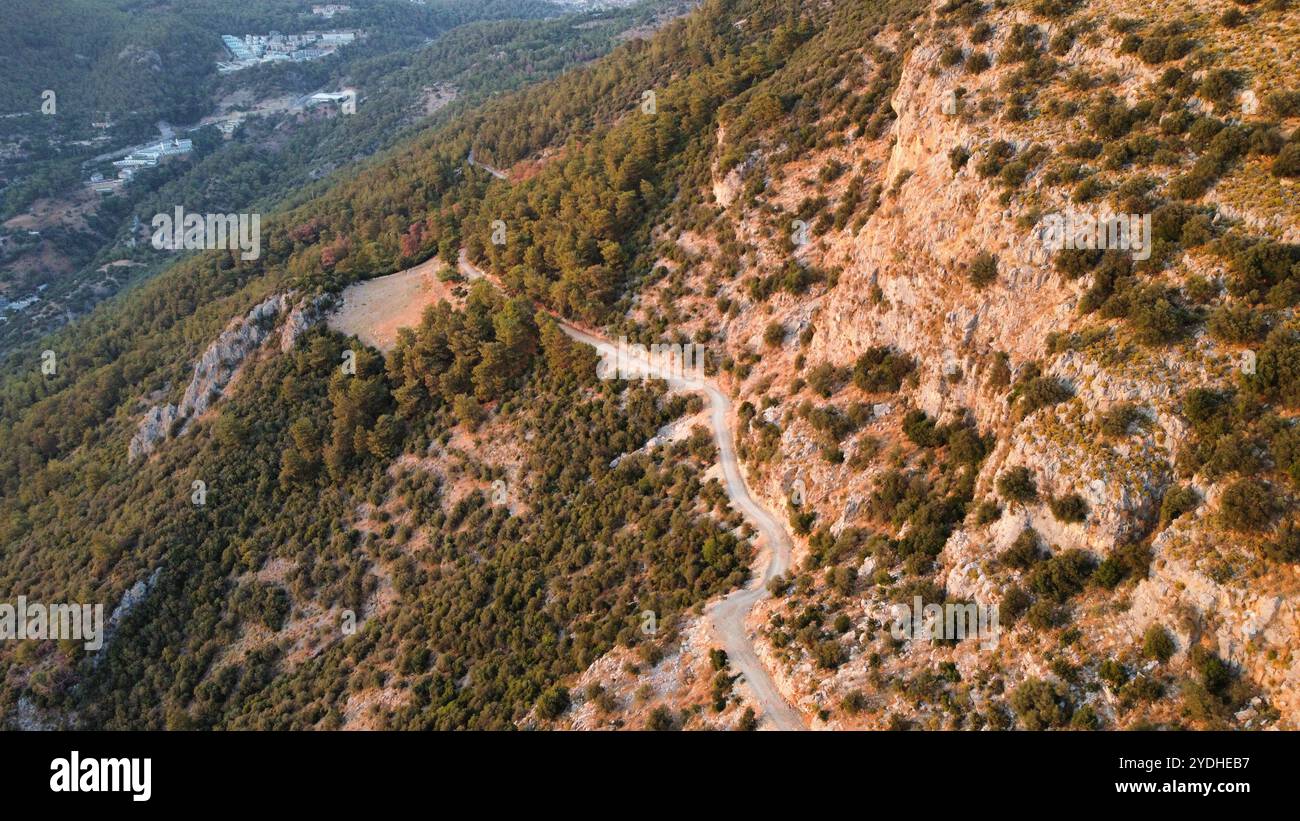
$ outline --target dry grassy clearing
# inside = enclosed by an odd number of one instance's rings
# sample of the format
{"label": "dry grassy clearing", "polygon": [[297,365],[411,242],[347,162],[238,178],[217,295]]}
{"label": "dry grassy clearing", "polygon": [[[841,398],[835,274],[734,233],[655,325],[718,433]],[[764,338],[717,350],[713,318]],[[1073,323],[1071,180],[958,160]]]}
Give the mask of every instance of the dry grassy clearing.
{"label": "dry grassy clearing", "polygon": [[444,299],[454,301],[451,284],[437,278],[444,264],[435,257],[404,271],[354,284],[343,291],[342,305],[328,320],[329,327],[343,334],[356,336],[364,343],[383,351],[391,350],[395,344],[399,327],[417,327],[425,307]]}

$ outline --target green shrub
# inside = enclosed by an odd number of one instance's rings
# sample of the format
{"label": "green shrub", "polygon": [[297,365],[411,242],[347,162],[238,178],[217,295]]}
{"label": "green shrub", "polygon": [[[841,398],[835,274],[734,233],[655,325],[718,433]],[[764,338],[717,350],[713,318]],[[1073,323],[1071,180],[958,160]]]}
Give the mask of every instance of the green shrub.
{"label": "green shrub", "polygon": [[1274,91],[1264,96],[1261,102],[1264,109],[1276,117],[1282,118],[1300,116],[1300,91]]}
{"label": "green shrub", "polygon": [[966,464],[977,466],[984,458],[992,448],[993,440],[991,436],[981,437],[973,426],[959,425],[954,424],[944,427],[944,438],[949,449],[949,454],[957,464]]}
{"label": "green shrub", "polygon": [[[1000,184],[1009,191],[1019,188],[1030,172],[1030,167],[1027,162],[1020,159],[1015,159],[1003,166],[999,171],[998,178]],[[1012,113],[1016,109],[1008,108],[1008,118],[1015,119]]]}
{"label": "green shrub", "polygon": [[824,398],[830,398],[847,376],[846,369],[840,369],[829,363],[822,363],[811,370],[807,377],[808,386],[816,393]]}
{"label": "green shrub", "polygon": [[842,710],[850,715],[857,715],[866,709],[868,703],[865,694],[860,690],[854,690],[845,695],[841,701],[840,706]]}
{"label": "green shrub", "polygon": [[995,256],[982,250],[971,263],[968,274],[970,282],[978,288],[983,288],[995,281],[997,277],[998,260]]}
{"label": "green shrub", "polygon": [[1215,104],[1216,110],[1222,111],[1230,106],[1241,83],[1241,78],[1238,72],[1228,69],[1212,69],[1206,73],[1199,86],[1197,92],[1201,97]]}
{"label": "green shrub", "polygon": [[1269,318],[1257,310],[1245,305],[1224,305],[1212,310],[1207,322],[1207,331],[1217,340],[1231,344],[1244,344],[1257,342],[1264,338],[1269,329]]}
{"label": "green shrub", "polygon": [[768,581],[766,586],[769,594],[776,598],[782,598],[790,590],[792,583],[788,575],[783,574],[779,574]]}
{"label": "green shrub", "polygon": [[1272,172],[1273,176],[1292,178],[1300,177],[1300,143],[1293,142],[1286,145],[1281,149],[1272,165]]}
{"label": "green shrub", "polygon": [[1076,203],[1092,202],[1106,192],[1106,185],[1095,175],[1086,178],[1079,182],[1071,193],[1071,200]]}
{"label": "green shrub", "polygon": [[1242,431],[1235,431],[1216,439],[1198,443],[1197,456],[1203,463],[1202,469],[1206,476],[1214,480],[1234,471],[1244,476],[1257,474],[1267,467],[1262,444],[1255,438]]}
{"label": "green shrub", "polygon": [[1039,409],[1066,401],[1073,396],[1073,389],[1065,382],[1055,377],[1043,376],[1035,376],[1019,381],[1011,397],[1020,401],[1020,417],[1028,416]]}
{"label": "green shrub", "polygon": [[1187,133],[1196,120],[1196,116],[1190,111],[1184,108],[1179,109],[1164,116],[1159,123],[1159,128],[1164,135],[1172,136]]}
{"label": "green shrub", "polygon": [[1147,675],[1143,674],[1137,676],[1121,689],[1119,695],[1122,708],[1127,709],[1138,703],[1147,703],[1155,701],[1163,697],[1165,692],[1163,685],[1158,681]]}
{"label": "green shrub", "polygon": [[660,705],[652,710],[647,721],[646,728],[651,731],[660,732],[675,730],[677,725],[676,718],[672,710],[665,706]]}
{"label": "green shrub", "polygon": [[788,507],[788,514],[789,522],[793,531],[798,535],[808,535],[816,518],[816,514],[815,510],[802,511],[791,504]]}
{"label": "green shrub", "polygon": [[1277,562],[1294,563],[1300,562],[1300,527],[1288,520],[1279,530],[1277,539],[1265,542],[1262,549],[1265,557]]}
{"label": "green shrub", "polygon": [[986,179],[1000,173],[1003,167],[1015,154],[1015,148],[1010,142],[1003,140],[998,140],[984,146],[981,152],[981,157],[975,167],[977,175],[982,179]]}
{"label": "green shrub", "polygon": [[1067,143],[1063,148],[1063,152],[1065,156],[1077,159],[1093,159],[1101,155],[1104,147],[1103,143],[1091,139],[1085,138],[1078,141]]}
{"label": "green shrub", "polygon": [[1071,718],[1073,709],[1065,689],[1060,685],[1053,685],[1038,679],[1028,679],[1014,691],[1010,700],[1013,708],[1022,725],[1028,730],[1036,731],[1065,726]]}
{"label": "green shrub", "polygon": [[1143,654],[1146,658],[1153,659],[1163,664],[1168,662],[1175,650],[1174,641],[1166,629],[1158,624],[1152,624],[1145,633],[1143,645]]}
{"label": "green shrub", "polygon": [[1157,284],[1138,288],[1126,295],[1128,306],[1126,316],[1133,328],[1138,341],[1148,345],[1163,345],[1172,343],[1185,337],[1197,323],[1197,315],[1183,304],[1180,292],[1175,288]]}
{"label": "green shrub", "polygon": [[1057,252],[1054,259],[1054,268],[1071,280],[1076,279],[1092,270],[1101,259],[1103,253],[1099,250],[1077,249],[1064,249]]}
{"label": "green shrub", "polygon": [[1062,626],[1068,622],[1067,614],[1064,609],[1047,599],[1043,599],[1035,602],[1026,613],[1026,621],[1030,627],[1037,631],[1042,632]]}
{"label": "green shrub", "polygon": [[1082,591],[1095,569],[1096,564],[1086,551],[1078,549],[1070,549],[1059,553],[1038,564],[1031,572],[1028,579],[1029,587],[1040,596],[1062,603]]}
{"label": "green shrub", "polygon": [[1115,438],[1121,438],[1129,435],[1134,425],[1146,419],[1145,414],[1132,402],[1119,402],[1100,415],[1100,429],[1104,436]]}
{"label": "green shrub", "polygon": [[554,720],[564,713],[568,709],[570,702],[569,693],[566,688],[558,686],[549,687],[539,696],[536,707],[538,715],[545,720]]}
{"label": "green shrub", "polygon": [[1180,35],[1169,35],[1153,37],[1142,41],[1137,50],[1138,55],[1145,63],[1154,64],[1180,59],[1188,54],[1194,46],[1194,42],[1190,38]]}
{"label": "green shrub", "polygon": [[1035,501],[1038,497],[1036,485],[1032,474],[1027,467],[1020,466],[1009,469],[1001,474],[997,481],[997,488],[1002,497],[1008,501],[1025,504]]}
{"label": "green shrub", "polygon": [[1008,353],[1004,351],[996,351],[989,372],[989,384],[995,388],[1003,388],[1009,385],[1012,373],[1010,365],[1010,358]]}
{"label": "green shrub", "polygon": [[1002,623],[1008,626],[1012,624],[1028,611],[1032,603],[1032,598],[1021,588],[1013,585],[1006,590],[999,604],[999,615]]}
{"label": "green shrub", "polygon": [[820,669],[829,670],[837,668],[847,660],[847,654],[843,647],[837,642],[833,640],[826,640],[818,643],[814,652],[815,659]]}
{"label": "green shrub", "polygon": [[929,418],[925,412],[918,409],[914,409],[905,415],[902,425],[903,433],[917,446],[925,448],[943,445],[943,438],[936,430],[935,420]]}
{"label": "green shrub", "polygon": [[1008,567],[1021,570],[1029,570],[1043,559],[1038,532],[1026,526],[1008,549],[999,556],[999,561]]}
{"label": "green shrub", "polygon": [[1257,302],[1271,289],[1293,275],[1294,266],[1300,265],[1300,246],[1285,244],[1269,240],[1261,240],[1239,248],[1230,255],[1229,267],[1233,275],[1228,284],[1230,293]]}
{"label": "green shrub", "polygon": [[1095,711],[1090,705],[1085,704],[1075,712],[1070,722],[1070,728],[1078,730],[1097,730],[1100,726],[1100,720]]}
{"label": "green shrub", "polygon": [[1121,138],[1128,134],[1134,123],[1134,113],[1123,101],[1112,94],[1108,93],[1088,110],[1085,117],[1089,129],[1103,139],[1108,141]]}
{"label": "green shrub", "polygon": [[1163,242],[1177,243],[1182,241],[1185,226],[1188,221],[1203,212],[1193,206],[1182,203],[1172,202],[1161,205],[1152,212],[1152,240]]}
{"label": "green shrub", "polygon": [[985,500],[976,508],[975,521],[977,526],[984,526],[1000,519],[1003,511],[1001,507],[993,500]]}
{"label": "green shrub", "polygon": [[1223,524],[1231,530],[1242,532],[1262,531],[1268,528],[1278,513],[1279,501],[1274,491],[1262,481],[1252,478],[1244,478],[1231,483],[1222,493],[1219,515]]}
{"label": "green shrub", "polygon": [[1218,435],[1226,432],[1230,421],[1229,395],[1209,388],[1194,388],[1185,394],[1182,409],[1183,415],[1197,432],[1203,436]]}
{"label": "green shrub", "polygon": [[1069,16],[1082,5],[1083,0],[1035,0],[1031,7],[1032,12],[1037,16],[1046,18],[1052,21],[1059,21]]}
{"label": "green shrub", "polygon": [[1077,38],[1077,32],[1073,26],[1058,31],[1052,38],[1049,44],[1049,48],[1052,53],[1058,56],[1063,56],[1068,53],[1074,44]]}
{"label": "green shrub", "polygon": [[746,707],[736,726],[736,731],[750,732],[758,730],[758,722],[755,712],[752,707]]}
{"label": "green shrub", "polygon": [[1277,156],[1286,145],[1286,139],[1278,128],[1270,126],[1262,125],[1256,127],[1251,133],[1249,153],[1255,156]]}
{"label": "green shrub", "polygon": [[471,394],[458,394],[453,401],[453,411],[458,421],[471,432],[477,431],[478,427],[487,417],[487,412]]}
{"label": "green shrub", "polygon": [[1129,675],[1123,664],[1112,658],[1107,658],[1101,662],[1098,668],[1098,676],[1113,688],[1118,688],[1128,681]]}
{"label": "green shrub", "polygon": [[1233,8],[1228,8],[1219,18],[1219,23],[1226,28],[1235,28],[1245,23],[1247,18],[1239,9]]}
{"label": "green shrub", "polygon": [[1231,667],[1214,653],[1199,646],[1194,647],[1189,655],[1189,659],[1201,678],[1201,685],[1210,693],[1221,696],[1235,677]]}
{"label": "green shrub", "polygon": [[960,171],[966,164],[970,158],[971,154],[969,150],[964,146],[955,146],[948,154],[950,166],[954,174]]}
{"label": "green shrub", "polygon": [[1187,297],[1196,304],[1203,305],[1216,301],[1223,290],[1218,283],[1200,275],[1193,275],[1186,280],[1184,287]]}
{"label": "green shrub", "polygon": [[1130,542],[1117,548],[1098,565],[1092,576],[1091,580],[1103,588],[1112,589],[1127,578],[1142,579],[1148,577],[1151,558],[1151,549],[1141,542]]}
{"label": "green shrub", "polygon": [[871,393],[886,392],[892,393],[898,391],[904,378],[915,369],[914,359],[904,354],[895,353],[888,346],[876,346],[869,349],[855,361],[852,371],[852,383],[861,390]]}
{"label": "green shrub", "polygon": [[1077,493],[1072,493],[1064,496],[1050,499],[1049,506],[1055,518],[1059,521],[1069,523],[1078,523],[1086,520],[1088,512],[1088,506],[1085,500]]}
{"label": "green shrub", "polygon": [[1200,505],[1200,498],[1196,491],[1190,486],[1171,486],[1165,493],[1162,499],[1159,517],[1159,526],[1161,530],[1174,520],[1185,514],[1195,510]]}
{"label": "green shrub", "polygon": [[1195,151],[1204,151],[1208,149],[1212,141],[1226,126],[1226,122],[1211,116],[1204,115],[1194,119],[1188,131],[1188,137],[1190,145]]}
{"label": "green shrub", "polygon": [[1292,424],[1284,426],[1273,432],[1268,447],[1275,461],[1277,470],[1290,478],[1293,483],[1300,484],[1300,425]]}

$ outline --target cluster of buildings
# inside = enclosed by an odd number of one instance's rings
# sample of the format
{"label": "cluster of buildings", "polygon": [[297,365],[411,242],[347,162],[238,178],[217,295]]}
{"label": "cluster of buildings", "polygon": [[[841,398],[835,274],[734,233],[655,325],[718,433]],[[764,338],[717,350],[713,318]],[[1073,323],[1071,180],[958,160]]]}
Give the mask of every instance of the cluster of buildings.
{"label": "cluster of buildings", "polygon": [[273,31],[265,35],[250,34],[240,38],[233,35],[222,35],[223,41],[233,60],[217,63],[219,73],[230,73],[264,63],[306,61],[320,58],[331,54],[340,47],[354,42],[357,34],[352,31],[309,32],[300,34],[283,34]]}
{"label": "cluster of buildings", "polygon": [[338,92],[319,92],[310,96],[304,106],[311,109],[320,106],[331,106],[339,108],[345,113],[355,113],[356,93],[355,89],[345,89]]}
{"label": "cluster of buildings", "polygon": [[98,193],[114,193],[131,180],[138,169],[155,167],[166,158],[187,154],[193,150],[192,140],[172,138],[132,149],[125,157],[112,163],[118,169],[116,179],[106,179],[103,174],[96,173],[91,176],[88,184]]}
{"label": "cluster of buildings", "polygon": [[312,5],[312,14],[329,19],[336,15],[351,11],[351,7],[347,5],[333,4],[328,4],[324,5]]}
{"label": "cluster of buildings", "polygon": [[172,138],[138,148],[133,150],[123,159],[113,162],[114,166],[120,169],[129,169],[145,167],[155,167],[163,158],[189,153],[193,148],[192,140]]}
{"label": "cluster of buildings", "polygon": [[[3,297],[0,297],[0,315],[9,311],[21,312],[40,300],[39,296],[33,295],[29,296],[12,302]],[[0,321],[7,322],[9,318],[6,316],[0,316]],[[38,290],[44,290],[46,286],[43,283]]]}

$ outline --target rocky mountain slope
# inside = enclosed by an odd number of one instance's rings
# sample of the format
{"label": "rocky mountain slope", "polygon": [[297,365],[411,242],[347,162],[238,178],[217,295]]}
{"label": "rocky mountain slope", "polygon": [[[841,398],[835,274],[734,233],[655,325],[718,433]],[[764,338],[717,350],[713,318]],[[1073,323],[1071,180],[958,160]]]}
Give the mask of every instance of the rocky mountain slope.
{"label": "rocky mountain slope", "polygon": [[[664,278],[641,305],[675,304],[687,335],[714,340],[738,398],[749,402],[747,453],[771,507],[787,509],[802,536],[798,571],[756,622],[789,698],[826,727],[1128,726],[1162,724],[1294,727],[1300,716],[1295,514],[1295,284],[1300,276],[1300,181],[1284,160],[1300,137],[1294,74],[1300,12],[1287,4],[1174,3],[1158,20],[1137,3],[944,3],[842,55],[849,95],[869,95],[888,83],[889,126],[881,129],[822,114],[817,143],[795,152],[780,132],[761,136],[739,162],[724,117],[712,180],[698,195],[712,202],[709,220],[665,228]],[[967,601],[1002,610],[998,644],[898,640],[892,605]],[[1048,246],[1045,215],[1155,213],[1154,251],[1073,252]],[[1280,260],[1256,291],[1265,252]]]}

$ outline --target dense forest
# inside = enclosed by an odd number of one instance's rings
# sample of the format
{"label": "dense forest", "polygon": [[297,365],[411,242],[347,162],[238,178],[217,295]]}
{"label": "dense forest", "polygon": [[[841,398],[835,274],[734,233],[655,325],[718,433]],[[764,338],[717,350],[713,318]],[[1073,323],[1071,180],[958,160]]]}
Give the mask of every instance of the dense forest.
{"label": "dense forest", "polygon": [[[725,495],[701,489],[699,456],[661,453],[609,465],[683,410],[683,400],[664,403],[656,389],[609,384],[596,391],[593,356],[545,322],[539,330],[524,302],[505,303],[484,285],[472,294],[463,313],[440,305],[388,360],[364,354],[354,376],[334,367],[347,341],[323,332],[251,372],[239,398],[225,405],[210,437],[188,439],[142,475],[128,505],[95,507],[97,540],[88,555],[70,539],[62,562],[83,553],[91,571],[122,561],[164,567],[151,596],[121,626],[116,650],[71,692],[60,693],[55,682],[33,681],[33,692],[52,705],[85,703],[95,727],[338,727],[346,694],[391,681],[410,697],[389,725],[417,728],[508,727],[544,697],[554,700],[556,678],[581,669],[616,643],[637,644],[640,612],[653,609],[663,621],[744,576],[744,545],[724,530]],[[481,489],[446,504],[444,486],[458,477],[387,470],[396,453],[445,450],[466,411],[441,393],[485,403],[508,402],[493,424],[540,431],[528,447],[522,482],[529,514],[516,517]],[[295,568],[282,583],[295,600],[362,613],[380,567],[400,596],[400,605],[361,624],[358,633],[287,674],[275,645],[232,662],[224,654],[247,622],[279,629],[288,614],[282,592],[248,576],[269,562],[288,558]],[[188,512],[168,487],[190,476],[205,477],[211,490],[206,507]],[[362,529],[352,516],[359,503],[376,509],[377,529]],[[472,458],[460,469],[484,483],[495,474]],[[447,376],[431,391],[420,378],[441,372]],[[494,369],[493,356],[511,364]]]}

